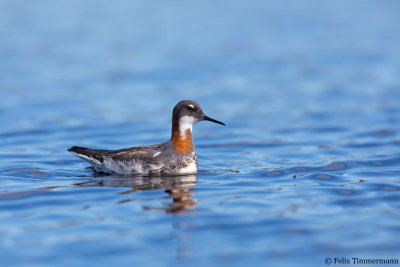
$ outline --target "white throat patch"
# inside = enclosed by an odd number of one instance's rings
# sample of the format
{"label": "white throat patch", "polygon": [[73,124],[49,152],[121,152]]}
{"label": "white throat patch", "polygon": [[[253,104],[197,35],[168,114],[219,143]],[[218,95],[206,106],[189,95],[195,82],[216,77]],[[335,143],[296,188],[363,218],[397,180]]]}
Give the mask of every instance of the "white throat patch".
{"label": "white throat patch", "polygon": [[179,129],[181,137],[186,135],[186,131],[188,128],[191,132],[192,130],[193,125],[196,121],[196,119],[194,117],[190,116],[184,116],[180,118],[179,123]]}

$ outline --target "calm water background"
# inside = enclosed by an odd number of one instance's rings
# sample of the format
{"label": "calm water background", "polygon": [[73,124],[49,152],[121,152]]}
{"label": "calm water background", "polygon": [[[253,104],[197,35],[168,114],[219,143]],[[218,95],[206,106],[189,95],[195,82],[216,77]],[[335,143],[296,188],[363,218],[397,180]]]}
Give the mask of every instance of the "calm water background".
{"label": "calm water background", "polygon": [[[0,266],[103,266],[133,264],[212,266],[220,265],[323,266],[325,257],[400,258],[400,125],[400,1],[341,0],[337,1],[203,1],[190,3],[186,1],[151,2],[145,1],[4,1],[0,2],[0,178]],[[201,122],[194,129],[200,171],[197,176],[165,179],[152,179],[94,175],[86,164],[64,150],[72,145],[115,149],[130,146],[163,142],[169,138],[171,109],[180,99],[193,99],[199,101],[208,115],[227,123],[227,127]]]}

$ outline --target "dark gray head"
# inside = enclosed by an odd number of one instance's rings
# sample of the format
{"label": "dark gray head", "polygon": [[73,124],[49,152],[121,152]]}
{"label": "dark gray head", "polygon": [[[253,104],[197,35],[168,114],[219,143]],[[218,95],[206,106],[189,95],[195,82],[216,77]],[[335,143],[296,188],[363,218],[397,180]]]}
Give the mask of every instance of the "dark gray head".
{"label": "dark gray head", "polygon": [[184,100],[177,103],[173,110],[173,115],[172,117],[174,122],[184,121],[186,123],[193,124],[197,122],[198,121],[207,120],[216,123],[220,124],[225,125],[224,123],[217,120],[211,118],[205,115],[202,109],[198,103],[194,101],[190,100]]}

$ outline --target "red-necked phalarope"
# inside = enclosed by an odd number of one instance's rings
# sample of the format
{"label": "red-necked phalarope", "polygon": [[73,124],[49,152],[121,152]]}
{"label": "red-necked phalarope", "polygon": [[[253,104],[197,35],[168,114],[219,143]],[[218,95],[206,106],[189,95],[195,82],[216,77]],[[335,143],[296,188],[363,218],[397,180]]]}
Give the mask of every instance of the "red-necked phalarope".
{"label": "red-necked phalarope", "polygon": [[172,132],[171,139],[167,142],[156,145],[132,147],[119,150],[108,150],[92,149],[74,146],[67,150],[94,166],[94,170],[109,173],[141,175],[147,176],[156,175],[174,175],[193,174],[197,172],[197,158],[192,136],[192,125],[199,121],[205,120],[224,125],[224,123],[206,116],[197,102],[189,100],[180,101],[173,109],[172,118]]}

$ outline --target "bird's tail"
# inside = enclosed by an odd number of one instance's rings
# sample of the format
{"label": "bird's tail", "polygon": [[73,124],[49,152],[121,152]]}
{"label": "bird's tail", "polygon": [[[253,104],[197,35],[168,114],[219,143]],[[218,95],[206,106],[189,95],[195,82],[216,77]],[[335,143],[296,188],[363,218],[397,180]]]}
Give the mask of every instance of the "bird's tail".
{"label": "bird's tail", "polygon": [[107,150],[103,150],[86,148],[77,146],[74,146],[66,150],[81,158],[82,159],[87,161],[92,164],[94,163],[99,164],[103,162],[103,154],[108,151]]}

